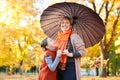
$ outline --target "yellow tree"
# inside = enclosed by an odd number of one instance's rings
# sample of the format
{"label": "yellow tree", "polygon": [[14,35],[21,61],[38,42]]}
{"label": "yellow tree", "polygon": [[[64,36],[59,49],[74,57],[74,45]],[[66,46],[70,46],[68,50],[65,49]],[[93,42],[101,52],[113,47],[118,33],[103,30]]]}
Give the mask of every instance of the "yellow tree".
{"label": "yellow tree", "polygon": [[[99,10],[95,8],[98,6],[96,5],[94,0],[90,0],[93,5],[93,8],[96,13],[97,13],[103,18],[105,26],[106,26],[106,32],[104,37],[102,41],[100,42],[101,54],[102,57],[100,57],[104,60],[107,60],[108,58],[109,51],[111,44],[115,42],[118,38],[119,35],[120,37],[120,27],[119,29],[120,25],[120,19],[119,21],[120,17],[120,3],[119,5],[120,1],[118,0],[105,0],[101,1],[103,2],[100,7]],[[103,63],[102,65],[102,70],[101,75],[102,77],[106,77],[107,76],[107,72],[106,67],[104,67]]]}
{"label": "yellow tree", "polygon": [[[41,39],[45,37],[45,36],[40,28],[39,19],[38,17],[37,17],[40,12],[39,8],[37,8],[35,4],[38,1],[32,0],[28,1],[24,0],[18,0],[20,1],[14,0],[1,0],[0,3],[0,18],[1,16],[0,23],[0,34],[1,32],[0,39],[0,56],[1,54],[0,61],[0,66],[4,65],[7,66],[13,66],[13,63],[16,67],[20,65],[20,63],[27,64],[29,66],[33,65],[29,62],[32,62],[32,59],[30,59],[30,54],[31,56],[30,50],[27,48],[30,46],[34,46],[32,45],[39,46],[35,43],[39,43],[41,40]],[[37,59],[36,59],[38,63],[38,61],[40,56],[39,53],[41,53],[41,50],[35,54]],[[33,64],[35,65],[36,64],[37,66],[37,63]],[[38,46],[37,48],[39,49]],[[33,54],[32,56],[34,56]]]}

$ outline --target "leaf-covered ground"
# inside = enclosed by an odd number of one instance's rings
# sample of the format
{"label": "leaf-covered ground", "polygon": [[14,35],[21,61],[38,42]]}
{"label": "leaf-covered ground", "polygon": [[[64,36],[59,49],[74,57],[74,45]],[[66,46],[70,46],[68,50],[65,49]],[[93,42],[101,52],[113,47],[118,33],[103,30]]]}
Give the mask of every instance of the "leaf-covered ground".
{"label": "leaf-covered ground", "polygon": [[[12,75],[0,74],[0,80],[37,80],[37,75],[33,75],[27,74],[20,76],[22,75]],[[100,78],[101,77],[91,76],[83,76],[82,75],[81,80],[120,80],[120,76],[114,77]]]}

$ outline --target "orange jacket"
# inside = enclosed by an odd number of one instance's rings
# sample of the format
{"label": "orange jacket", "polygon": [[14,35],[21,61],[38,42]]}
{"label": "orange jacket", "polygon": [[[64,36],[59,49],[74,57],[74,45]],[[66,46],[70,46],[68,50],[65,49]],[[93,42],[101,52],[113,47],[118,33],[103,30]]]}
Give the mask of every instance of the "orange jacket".
{"label": "orange jacket", "polygon": [[[57,69],[54,71],[50,71],[50,69],[49,69],[45,60],[46,59],[43,59],[40,72],[39,75],[39,80],[57,80]],[[47,50],[46,52],[45,50],[45,56],[52,56],[52,57],[53,62],[56,56],[56,52],[54,51]]]}

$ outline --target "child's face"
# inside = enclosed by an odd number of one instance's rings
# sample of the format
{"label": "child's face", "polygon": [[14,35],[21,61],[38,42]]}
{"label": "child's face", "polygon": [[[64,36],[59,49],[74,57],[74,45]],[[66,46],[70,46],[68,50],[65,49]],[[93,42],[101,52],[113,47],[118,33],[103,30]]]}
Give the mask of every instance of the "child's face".
{"label": "child's face", "polygon": [[50,38],[48,38],[47,41],[48,43],[47,48],[55,48],[56,44],[55,41]]}

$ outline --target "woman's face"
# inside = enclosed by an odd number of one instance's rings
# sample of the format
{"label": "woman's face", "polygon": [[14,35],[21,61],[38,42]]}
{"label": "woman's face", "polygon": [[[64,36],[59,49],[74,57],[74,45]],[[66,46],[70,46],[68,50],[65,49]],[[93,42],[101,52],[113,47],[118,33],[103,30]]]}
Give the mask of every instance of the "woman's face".
{"label": "woman's face", "polygon": [[61,22],[61,26],[60,24],[61,28],[62,31],[69,30],[71,27],[70,21],[66,19],[63,19]]}

